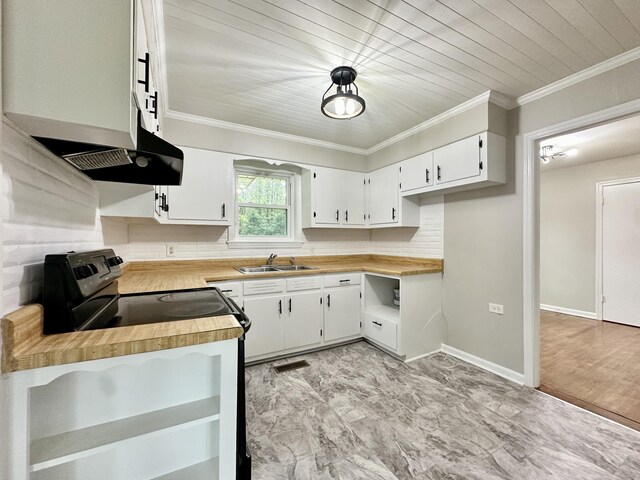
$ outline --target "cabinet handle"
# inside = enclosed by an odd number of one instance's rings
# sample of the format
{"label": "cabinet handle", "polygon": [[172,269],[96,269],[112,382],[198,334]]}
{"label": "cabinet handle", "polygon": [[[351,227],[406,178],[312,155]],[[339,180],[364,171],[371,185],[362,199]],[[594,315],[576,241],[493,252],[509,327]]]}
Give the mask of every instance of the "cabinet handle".
{"label": "cabinet handle", "polygon": [[339,221],[339,210],[336,210],[336,221]]}
{"label": "cabinet handle", "polygon": [[161,195],[161,210],[168,212],[169,208],[166,197],[166,194],[164,193],[162,194]]}
{"label": "cabinet handle", "polygon": [[145,93],[149,93],[149,77],[150,61],[150,57],[149,53],[146,53],[144,57],[145,58],[138,58],[138,62],[143,63],[145,66],[145,76],[144,80],[142,80],[138,79],[138,83],[144,85],[145,87]]}
{"label": "cabinet handle", "polygon": [[346,279],[342,280],[339,280],[339,283],[347,283],[351,281],[350,279]]}
{"label": "cabinet handle", "polygon": [[348,222],[348,210],[345,210],[345,222]]}
{"label": "cabinet handle", "polygon": [[382,325],[381,323],[374,321],[371,322],[376,325],[381,327]]}
{"label": "cabinet handle", "polygon": [[392,211],[392,220],[395,220],[396,216],[395,211],[396,213],[396,209],[393,206]]}
{"label": "cabinet handle", "polygon": [[331,306],[330,299],[330,294],[328,294],[327,297],[327,307],[330,307]]}
{"label": "cabinet handle", "polygon": [[227,204],[223,203],[221,208],[222,212],[222,218],[225,218],[226,216],[226,205]]}
{"label": "cabinet handle", "polygon": [[158,119],[158,92],[156,91],[153,95],[149,95],[152,100],[151,104],[152,110],[148,111],[154,116],[155,121],[156,120]]}
{"label": "cabinet handle", "polygon": [[430,178],[429,177],[429,169],[426,169],[426,183],[429,183]]}
{"label": "cabinet handle", "polygon": [[437,169],[437,179],[440,180],[441,180],[441,168],[438,164]]}
{"label": "cabinet handle", "polygon": [[279,300],[278,305],[279,303],[279,314],[282,314],[282,300]]}
{"label": "cabinet handle", "polygon": [[292,311],[292,300],[290,297],[288,302],[289,304],[289,313],[293,312]]}

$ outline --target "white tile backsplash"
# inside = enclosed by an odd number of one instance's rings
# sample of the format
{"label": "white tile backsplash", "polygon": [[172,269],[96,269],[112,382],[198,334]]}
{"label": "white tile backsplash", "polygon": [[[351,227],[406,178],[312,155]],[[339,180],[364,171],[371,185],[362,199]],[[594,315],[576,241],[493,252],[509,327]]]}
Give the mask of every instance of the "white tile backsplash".
{"label": "white tile backsplash", "polygon": [[2,311],[6,313],[16,309],[19,305],[37,300],[42,293],[42,263],[47,253],[100,248],[103,244],[100,220],[98,216],[98,192],[93,182],[61,160],[48,153],[36,142],[3,121],[2,163],[3,279],[3,294]]}

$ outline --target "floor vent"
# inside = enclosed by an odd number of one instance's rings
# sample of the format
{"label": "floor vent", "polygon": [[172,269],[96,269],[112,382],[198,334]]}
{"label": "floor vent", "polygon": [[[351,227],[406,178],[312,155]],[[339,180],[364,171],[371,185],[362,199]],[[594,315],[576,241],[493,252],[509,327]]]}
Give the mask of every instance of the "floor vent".
{"label": "floor vent", "polygon": [[282,373],[293,370],[302,368],[310,366],[306,360],[300,360],[302,361],[297,361],[286,364],[275,366],[273,367],[276,373]]}

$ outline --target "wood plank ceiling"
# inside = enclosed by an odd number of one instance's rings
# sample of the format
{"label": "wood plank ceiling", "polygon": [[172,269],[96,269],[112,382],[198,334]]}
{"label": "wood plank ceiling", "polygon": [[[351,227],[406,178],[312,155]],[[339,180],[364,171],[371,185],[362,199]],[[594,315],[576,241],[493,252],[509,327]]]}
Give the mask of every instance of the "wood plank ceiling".
{"label": "wood plank ceiling", "polygon": [[[365,149],[489,90],[515,98],[636,47],[640,46],[640,0],[164,0],[168,97],[170,110]],[[368,107],[363,116],[347,121],[330,120],[320,113],[321,96],[330,84],[329,72],[338,65],[351,65],[359,72],[357,83]]]}

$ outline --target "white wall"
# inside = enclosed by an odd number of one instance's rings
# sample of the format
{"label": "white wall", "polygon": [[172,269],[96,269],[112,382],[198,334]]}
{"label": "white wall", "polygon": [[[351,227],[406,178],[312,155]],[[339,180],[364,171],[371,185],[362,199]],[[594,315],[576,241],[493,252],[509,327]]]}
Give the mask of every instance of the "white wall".
{"label": "white wall", "polygon": [[640,154],[567,168],[546,171],[541,174],[540,199],[540,257],[541,261],[540,280],[540,302],[543,304],[577,310],[595,314],[596,310],[595,266],[596,256],[596,183],[603,181],[635,177],[640,177]]}
{"label": "white wall", "polygon": [[2,312],[6,313],[16,309],[19,305],[37,300],[42,293],[42,267],[45,254],[59,252],[100,248],[103,244],[100,221],[97,214],[98,198],[97,190],[93,182],[74,168],[48,153],[36,142],[5,122],[2,126],[3,139],[2,146],[2,173],[3,295]]}

